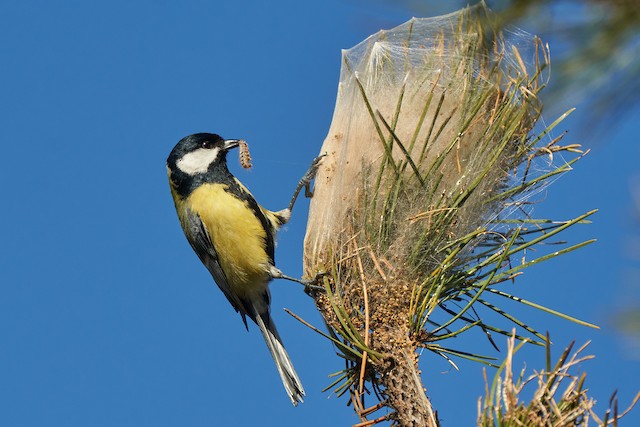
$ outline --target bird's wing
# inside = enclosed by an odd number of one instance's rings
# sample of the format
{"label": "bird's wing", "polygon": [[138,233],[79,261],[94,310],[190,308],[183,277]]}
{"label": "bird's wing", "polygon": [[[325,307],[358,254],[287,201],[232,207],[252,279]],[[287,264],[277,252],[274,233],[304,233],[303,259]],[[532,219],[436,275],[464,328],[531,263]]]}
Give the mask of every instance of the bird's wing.
{"label": "bird's wing", "polygon": [[280,218],[274,213],[261,207],[249,191],[238,179],[234,177],[232,185],[236,185],[236,191],[247,204],[261,224],[266,234],[265,241],[265,251],[269,258],[270,265],[275,265],[274,257],[275,247],[275,236],[279,227],[287,221],[278,222]]}
{"label": "bird's wing", "polygon": [[193,249],[212,275],[214,280],[236,311],[241,314],[245,327],[247,327],[246,315],[250,312],[243,302],[231,289],[227,278],[219,262],[218,256],[214,246],[204,224],[197,213],[187,209],[186,222],[187,238]]}

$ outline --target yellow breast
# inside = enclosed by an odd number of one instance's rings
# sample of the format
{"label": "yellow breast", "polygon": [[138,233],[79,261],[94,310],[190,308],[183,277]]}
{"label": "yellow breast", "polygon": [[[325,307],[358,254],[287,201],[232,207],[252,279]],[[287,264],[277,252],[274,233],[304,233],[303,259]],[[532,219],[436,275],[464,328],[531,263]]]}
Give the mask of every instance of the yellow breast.
{"label": "yellow breast", "polygon": [[204,184],[192,192],[186,201],[187,207],[198,214],[206,227],[218,256],[220,264],[227,277],[231,289],[239,295],[255,292],[263,289],[269,279],[268,268],[270,260],[265,248],[265,241],[267,235],[260,221],[254,214],[245,201],[234,197],[225,190],[226,186],[221,184]]}

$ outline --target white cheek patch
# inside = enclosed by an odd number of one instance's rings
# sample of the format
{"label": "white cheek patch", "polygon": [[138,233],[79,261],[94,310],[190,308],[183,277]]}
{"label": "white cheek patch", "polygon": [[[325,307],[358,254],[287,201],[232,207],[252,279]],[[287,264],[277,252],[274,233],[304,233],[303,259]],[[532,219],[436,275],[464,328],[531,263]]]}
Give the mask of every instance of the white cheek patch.
{"label": "white cheek patch", "polygon": [[216,160],[220,151],[219,148],[208,149],[200,148],[185,155],[176,162],[176,166],[183,172],[189,175],[194,175],[206,172],[210,164]]}

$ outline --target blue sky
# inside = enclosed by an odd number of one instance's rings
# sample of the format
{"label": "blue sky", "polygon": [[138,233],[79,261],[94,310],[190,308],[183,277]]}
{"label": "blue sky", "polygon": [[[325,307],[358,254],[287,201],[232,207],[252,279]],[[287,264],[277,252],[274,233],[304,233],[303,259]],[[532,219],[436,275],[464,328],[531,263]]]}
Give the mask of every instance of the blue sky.
{"label": "blue sky", "polygon": [[[0,8],[1,100],[3,168],[0,172],[5,196],[1,209],[0,284],[0,424],[8,426],[76,426],[349,425],[357,421],[344,401],[320,391],[331,382],[326,375],[342,368],[330,345],[281,311],[285,306],[318,326],[321,322],[310,299],[293,283],[272,283],[274,317],[306,389],[306,403],[294,409],[285,394],[261,336],[253,326],[249,333],[188,246],[178,225],[166,182],[165,159],[175,142],[189,133],[210,131],[249,141],[255,167],[245,172],[233,161],[230,166],[266,208],[284,208],[297,181],[319,149],[331,121],[340,67],[340,50],[354,45],[382,27],[396,26],[412,16],[412,11],[359,1],[289,2],[47,1],[5,1]],[[532,269],[517,282],[518,294],[603,326],[598,332],[528,310],[521,315],[551,333],[558,347],[593,340],[589,351],[598,357],[582,367],[588,372],[587,384],[595,398],[604,403],[617,388],[623,407],[638,390],[639,355],[617,335],[609,317],[638,298],[638,287],[627,279],[632,263],[626,248],[635,229],[628,179],[638,172],[637,111],[596,140],[574,131],[584,125],[576,117],[566,121],[567,141],[589,145],[593,152],[547,191],[545,202],[535,208],[537,216],[567,219],[600,207],[593,224],[577,227],[564,236],[573,243],[595,237],[597,244]],[[462,372],[453,371],[442,361],[427,355],[423,360],[426,386],[445,426],[474,425],[477,398],[483,391],[481,368],[461,362]],[[298,204],[293,220],[281,234],[276,258],[281,270],[299,277],[307,203]],[[543,352],[534,348],[522,354],[530,370],[543,365]],[[635,411],[623,425],[640,424],[640,411]]]}

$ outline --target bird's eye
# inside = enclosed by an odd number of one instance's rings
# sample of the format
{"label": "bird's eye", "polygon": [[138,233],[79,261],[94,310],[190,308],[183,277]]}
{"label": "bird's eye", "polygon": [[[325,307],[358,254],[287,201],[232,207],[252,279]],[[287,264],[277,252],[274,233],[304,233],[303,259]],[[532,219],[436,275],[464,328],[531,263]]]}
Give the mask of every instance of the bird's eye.
{"label": "bird's eye", "polygon": [[204,141],[201,143],[201,147],[205,149],[209,149],[212,148],[212,143],[209,141]]}

